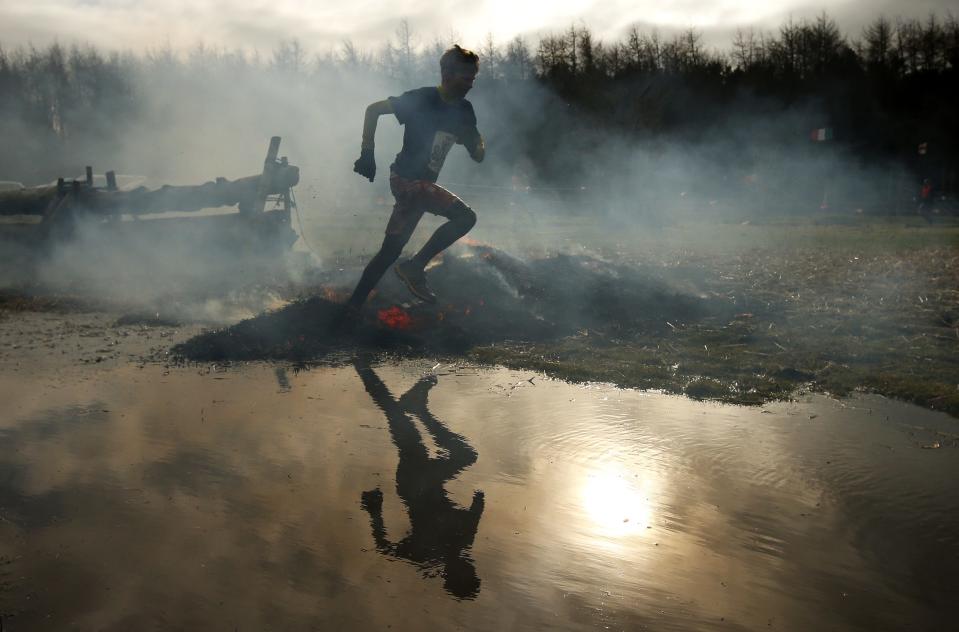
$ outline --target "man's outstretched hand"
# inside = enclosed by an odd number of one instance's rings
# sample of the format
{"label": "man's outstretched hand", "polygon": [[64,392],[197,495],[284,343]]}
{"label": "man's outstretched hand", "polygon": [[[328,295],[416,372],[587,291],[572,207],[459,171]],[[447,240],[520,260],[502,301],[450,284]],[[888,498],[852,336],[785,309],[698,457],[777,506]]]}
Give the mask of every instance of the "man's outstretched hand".
{"label": "man's outstretched hand", "polygon": [[363,148],[359,159],[354,162],[353,171],[367,178],[373,183],[376,173],[376,166],[374,156],[374,152],[372,148]]}

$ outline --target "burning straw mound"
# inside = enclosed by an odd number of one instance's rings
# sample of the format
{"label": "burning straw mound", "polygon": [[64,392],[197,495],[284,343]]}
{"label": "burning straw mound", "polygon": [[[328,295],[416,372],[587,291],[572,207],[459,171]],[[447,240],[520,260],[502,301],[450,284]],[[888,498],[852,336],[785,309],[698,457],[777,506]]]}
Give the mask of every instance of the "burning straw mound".
{"label": "burning straw mound", "polygon": [[626,338],[664,327],[668,319],[690,321],[713,313],[730,311],[731,306],[674,290],[665,282],[635,269],[584,256],[558,256],[526,262],[488,246],[468,246],[447,256],[429,271],[429,279],[440,301],[434,305],[411,303],[409,294],[390,273],[365,307],[361,319],[347,330],[332,326],[342,306],[318,296],[242,322],[230,328],[208,332],[175,347],[174,354],[192,360],[235,360],[280,359],[300,361],[318,360],[343,349],[367,348],[417,354],[461,354],[473,347],[505,340],[539,342],[557,339],[586,329],[615,334],[615,338]]}

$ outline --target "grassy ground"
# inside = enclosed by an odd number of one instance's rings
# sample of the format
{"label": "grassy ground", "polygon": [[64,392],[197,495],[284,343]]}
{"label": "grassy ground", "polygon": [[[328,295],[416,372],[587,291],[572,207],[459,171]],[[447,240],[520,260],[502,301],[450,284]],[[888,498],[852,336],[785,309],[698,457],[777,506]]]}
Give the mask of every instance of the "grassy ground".
{"label": "grassy ground", "polygon": [[[858,390],[880,393],[959,416],[959,221],[949,218],[830,216],[796,219],[781,217],[728,223],[677,218],[653,226],[584,218],[538,218],[530,214],[489,214],[470,236],[531,261],[559,263],[526,267],[541,273],[538,295],[515,297],[510,311],[489,312],[494,302],[490,274],[476,276],[481,267],[445,265],[431,275],[444,300],[457,296],[468,307],[485,296],[488,306],[438,320],[435,308],[414,308],[412,316],[435,319],[413,338],[385,337],[375,319],[351,338],[333,337],[322,327],[314,306],[337,307],[328,301],[305,302],[196,339],[192,347],[211,354],[201,342],[216,342],[216,353],[229,357],[310,361],[337,349],[364,344],[422,354],[464,353],[474,361],[540,371],[563,379],[606,382],[734,403],[758,404],[806,388],[842,395]],[[310,240],[329,255],[323,267],[351,280],[382,233],[382,216],[370,215],[368,232],[352,221],[347,234],[330,229]],[[75,312],[90,308],[80,298],[0,293],[0,318],[17,318],[22,311]],[[575,277],[583,269],[550,256],[560,253],[616,264],[613,274],[631,275],[591,292],[574,289],[603,275]],[[289,299],[316,297],[337,280],[327,279],[315,287],[310,283],[284,293]],[[555,334],[541,335],[532,312],[546,308],[545,321],[566,322]],[[564,318],[562,305],[576,304],[578,314]],[[414,250],[430,231],[424,227],[410,246]],[[663,287],[682,299],[643,290]],[[705,309],[680,309],[691,304]]]}
{"label": "grassy ground", "polygon": [[650,230],[646,235],[624,230],[620,235],[632,235],[613,246],[601,245],[606,233],[583,226],[553,226],[559,241],[574,233],[585,247],[611,258],[669,272],[673,278],[693,279],[704,294],[729,299],[741,310],[733,317],[685,323],[668,321],[625,336],[617,332],[585,330],[559,341],[542,344],[500,343],[473,349],[472,357],[479,361],[542,371],[565,379],[609,381],[628,387],[650,388],[735,403],[757,403],[786,396],[802,386],[843,396],[855,389],[879,393],[959,415],[959,224],[949,219],[894,218],[824,217],[795,223],[787,218],[740,224],[682,224]]}

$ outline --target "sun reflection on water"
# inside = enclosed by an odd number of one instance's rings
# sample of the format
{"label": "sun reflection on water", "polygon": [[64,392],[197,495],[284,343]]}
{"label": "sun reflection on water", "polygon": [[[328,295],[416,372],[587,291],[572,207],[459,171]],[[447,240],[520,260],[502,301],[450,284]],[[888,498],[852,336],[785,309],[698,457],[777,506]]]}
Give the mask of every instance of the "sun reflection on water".
{"label": "sun reflection on water", "polygon": [[616,465],[611,465],[589,475],[582,486],[582,501],[585,512],[594,525],[597,535],[608,537],[620,537],[638,534],[644,532],[652,521],[651,492],[649,481]]}

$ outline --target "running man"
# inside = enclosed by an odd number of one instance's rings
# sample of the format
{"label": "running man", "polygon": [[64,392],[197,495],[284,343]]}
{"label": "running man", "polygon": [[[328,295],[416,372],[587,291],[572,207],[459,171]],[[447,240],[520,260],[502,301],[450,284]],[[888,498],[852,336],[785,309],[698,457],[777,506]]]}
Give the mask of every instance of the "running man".
{"label": "running man", "polygon": [[358,311],[388,268],[396,262],[425,211],[444,217],[449,220],[438,228],[419,252],[410,259],[396,265],[394,269],[411,293],[423,301],[435,302],[435,296],[427,284],[424,269],[431,259],[465,235],[476,223],[476,214],[460,198],[435,183],[447,155],[453,144],[463,144],[477,164],[485,158],[485,144],[476,127],[476,117],[471,103],[464,98],[473,86],[479,65],[478,55],[455,44],[440,58],[441,84],[437,87],[424,87],[368,105],[365,114],[360,158],[354,164],[354,171],[372,181],[375,177],[374,138],[379,116],[392,113],[405,128],[402,147],[390,169],[390,188],[396,200],[380,250],[367,265],[347,305],[347,311]]}

